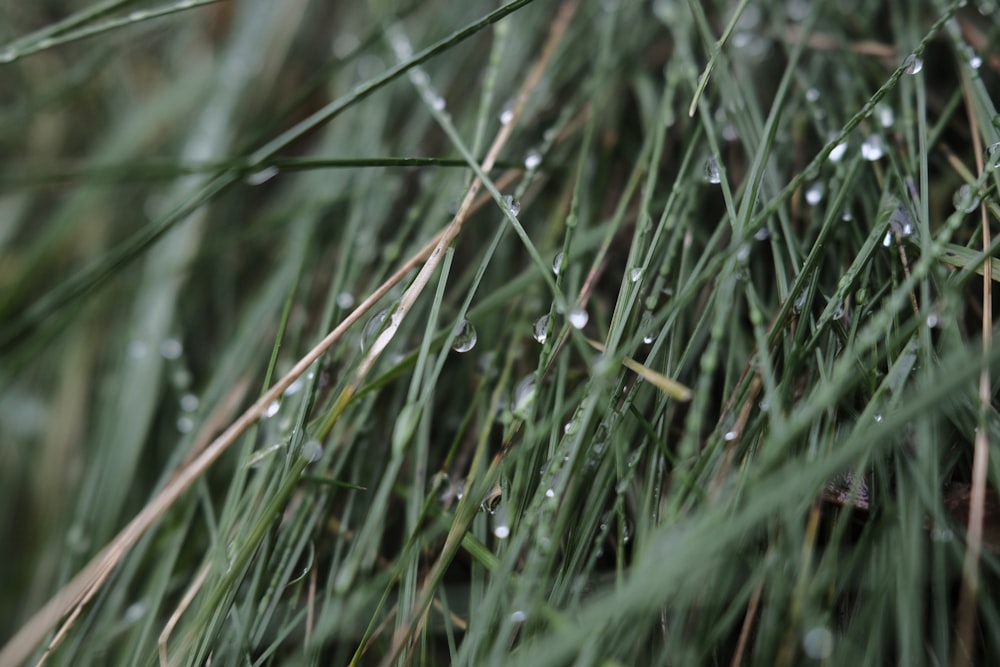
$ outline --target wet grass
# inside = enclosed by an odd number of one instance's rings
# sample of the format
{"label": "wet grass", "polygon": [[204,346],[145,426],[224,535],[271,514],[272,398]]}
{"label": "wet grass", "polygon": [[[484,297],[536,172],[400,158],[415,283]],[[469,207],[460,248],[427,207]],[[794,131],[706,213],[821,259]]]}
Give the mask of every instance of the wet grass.
{"label": "wet grass", "polygon": [[54,1],[7,9],[0,39],[0,146],[0,539],[5,546],[0,594],[0,664],[246,664],[609,665],[990,664],[1000,658],[1000,515],[996,381],[1000,355],[991,343],[995,241],[1000,145],[996,3],[692,2],[324,3],[305,0],[149,3],[106,0],[82,11]]}

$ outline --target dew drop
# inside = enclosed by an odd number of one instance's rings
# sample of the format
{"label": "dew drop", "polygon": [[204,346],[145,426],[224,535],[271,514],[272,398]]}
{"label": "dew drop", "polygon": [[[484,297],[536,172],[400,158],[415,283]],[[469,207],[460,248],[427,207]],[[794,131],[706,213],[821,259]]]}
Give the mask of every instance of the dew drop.
{"label": "dew drop", "polygon": [[517,217],[520,211],[520,205],[518,201],[511,195],[506,195],[503,200],[505,206],[508,210],[512,216]]}
{"label": "dew drop", "polygon": [[936,314],[932,313],[927,316],[926,320],[926,324],[928,328],[935,328],[938,323],[938,318]]}
{"label": "dew drop", "polygon": [[175,360],[180,358],[183,352],[183,347],[181,342],[175,338],[169,338],[162,341],[160,345],[160,353],[166,360]]}
{"label": "dew drop", "polygon": [[586,325],[589,320],[589,314],[583,308],[575,307],[569,311],[568,318],[572,326],[577,329],[581,329]]}
{"label": "dew drop", "polygon": [[885,151],[883,142],[880,135],[871,135],[865,139],[861,146],[862,157],[866,160],[872,162],[879,160],[883,157]]}
{"label": "dew drop", "polygon": [[883,239],[882,244],[885,247],[890,247],[892,243],[892,234],[891,230],[887,231]]}
{"label": "dew drop", "polygon": [[512,101],[505,104],[500,113],[499,116],[500,123],[503,125],[507,125],[513,120],[514,112],[514,105]]}
{"label": "dew drop", "polygon": [[301,455],[304,459],[310,463],[314,463],[320,460],[324,454],[322,444],[317,440],[313,439],[308,441],[302,446]]}
{"label": "dew drop", "polygon": [[127,350],[130,357],[134,359],[141,359],[146,357],[148,353],[148,347],[145,342],[138,340],[132,340],[128,345]]}
{"label": "dew drop", "polygon": [[1000,153],[1000,142],[996,142],[987,147],[987,155],[990,161],[992,161],[997,158]]}
{"label": "dew drop", "polygon": [[545,344],[551,329],[551,318],[547,313],[536,320],[533,326],[533,336],[536,341],[541,344]]}
{"label": "dew drop", "polygon": [[559,251],[555,256],[552,263],[552,269],[554,274],[558,276],[561,270],[563,258],[563,252]]}
{"label": "dew drop", "polygon": [[279,172],[278,168],[273,166],[269,166],[253,172],[247,175],[245,179],[245,184],[252,186],[258,186],[268,181],[277,175]]}
{"label": "dew drop", "polygon": [[434,95],[430,101],[431,107],[435,110],[442,111],[446,108],[446,104],[445,100],[442,96],[438,95]]}
{"label": "dew drop", "polygon": [[304,380],[300,377],[294,380],[283,393],[284,396],[289,396],[294,395],[301,391],[304,385]]}
{"label": "dew drop", "polygon": [[905,74],[914,75],[920,72],[923,67],[923,61],[915,54],[910,54],[904,61],[903,65]]}
{"label": "dew drop", "polygon": [[271,402],[262,414],[262,418],[270,418],[274,416],[279,412],[280,406],[280,402],[276,400]]}
{"label": "dew drop", "polygon": [[714,157],[709,157],[704,164],[703,175],[705,181],[711,184],[717,184],[721,183],[721,177],[718,163]]}
{"label": "dew drop", "polygon": [[524,165],[527,170],[532,171],[538,168],[542,161],[542,156],[537,150],[531,149],[526,155],[524,162]]}
{"label": "dew drop", "polygon": [[630,270],[630,279],[632,283],[637,283],[641,279],[643,271],[641,267],[637,267]]}
{"label": "dew drop", "polygon": [[879,124],[884,128],[891,128],[894,124],[895,118],[893,108],[879,104],[876,108]]}
{"label": "dew drop", "polygon": [[371,341],[373,341],[382,328],[383,324],[387,318],[389,313],[388,309],[383,309],[373,315],[366,323],[362,334],[360,344],[362,352],[366,351]]}
{"label": "dew drop", "polygon": [[193,430],[194,426],[194,421],[190,417],[186,416],[182,416],[177,419],[176,424],[177,431],[183,434],[189,433]]}
{"label": "dew drop", "polygon": [[979,205],[981,200],[977,193],[973,190],[972,186],[968,184],[964,184],[956,191],[953,197],[953,204],[958,211],[968,213],[974,211]]}
{"label": "dew drop", "polygon": [[344,290],[338,294],[336,299],[336,303],[338,307],[345,310],[354,306],[355,298],[353,294]]}
{"label": "dew drop", "polygon": [[510,534],[510,527],[505,523],[498,523],[494,528],[494,535],[499,539],[506,539]]}
{"label": "dew drop", "polygon": [[474,348],[477,342],[477,333],[475,328],[468,320],[464,319],[456,326],[455,332],[455,336],[452,347],[453,350],[460,353],[468,352]]}
{"label": "dew drop", "polygon": [[805,194],[805,199],[808,204],[814,207],[822,201],[824,193],[824,186],[820,183],[813,183],[807,190]]}
{"label": "dew drop", "polygon": [[836,163],[840,162],[847,151],[848,145],[846,141],[844,141],[836,145],[831,151],[828,157],[829,161]]}
{"label": "dew drop", "polygon": [[874,416],[874,420],[878,423],[880,423],[883,421],[883,417],[881,414],[877,414]]}
{"label": "dew drop", "polygon": [[141,619],[146,614],[146,605],[142,602],[137,602],[128,606],[125,611],[124,614],[125,621],[129,623],[133,623]]}
{"label": "dew drop", "polygon": [[820,96],[820,92],[816,87],[811,87],[806,90],[805,95],[807,101],[811,102],[815,102],[819,100]]}
{"label": "dew drop", "polygon": [[754,238],[759,241],[767,241],[770,237],[770,233],[767,227],[762,227],[756,231],[754,235]]}
{"label": "dew drop", "polygon": [[833,650],[834,638],[832,633],[827,627],[816,627],[809,630],[803,637],[802,644],[803,650],[809,658],[816,660],[825,660],[831,655]]}
{"label": "dew drop", "polygon": [[514,397],[512,411],[517,415],[524,417],[535,399],[536,389],[536,377],[535,373],[530,373],[519,382],[514,391]]}
{"label": "dew drop", "polygon": [[527,617],[526,612],[519,610],[515,610],[510,616],[510,621],[513,623],[521,623],[525,621]]}
{"label": "dew drop", "polygon": [[200,402],[198,397],[192,393],[185,393],[180,398],[179,402],[181,410],[185,412],[193,412],[198,409]]}
{"label": "dew drop", "polygon": [[656,339],[655,335],[652,334],[648,334],[644,336],[643,341],[644,344],[648,345],[652,344],[655,340]]}
{"label": "dew drop", "polygon": [[729,431],[725,433],[724,438],[725,441],[731,441],[735,440],[738,436],[737,432],[735,431]]}

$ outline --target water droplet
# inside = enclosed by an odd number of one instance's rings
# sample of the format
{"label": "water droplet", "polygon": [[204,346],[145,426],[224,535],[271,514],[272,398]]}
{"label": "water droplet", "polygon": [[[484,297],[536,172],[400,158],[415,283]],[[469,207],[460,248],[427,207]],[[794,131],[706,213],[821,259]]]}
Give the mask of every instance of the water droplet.
{"label": "water droplet", "polygon": [[930,328],[935,328],[938,323],[938,315],[932,313],[927,316],[926,321],[926,325]]}
{"label": "water droplet", "polygon": [[831,151],[828,157],[829,161],[836,163],[840,162],[846,152],[849,144],[845,141],[836,145]]}
{"label": "water droplet", "polygon": [[977,192],[973,190],[972,186],[968,184],[963,184],[955,193],[953,197],[953,203],[957,211],[968,213],[974,211],[979,205],[981,200]]}
{"label": "water droplet", "polygon": [[499,120],[502,125],[507,125],[513,120],[514,112],[514,101],[509,101],[503,107],[499,115]]}
{"label": "water droplet", "polygon": [[877,161],[883,157],[885,151],[884,144],[880,135],[871,135],[865,139],[861,146],[862,157],[868,161]]}
{"label": "water droplet", "polygon": [[887,231],[883,239],[882,244],[885,247],[890,247],[892,243],[892,234],[891,230]]}
{"label": "water droplet", "polygon": [[731,123],[726,123],[722,128],[721,132],[721,136],[724,141],[728,142],[732,142],[736,141],[739,137],[738,133],[735,126]]}
{"label": "water droplet", "polygon": [[898,203],[891,213],[889,220],[890,229],[894,236],[908,237],[912,235],[915,230],[912,219],[907,209],[902,203]]}
{"label": "water droplet", "polygon": [[923,61],[915,54],[910,54],[904,61],[903,65],[905,74],[914,75],[920,72],[923,67]]}
{"label": "water droplet", "polygon": [[554,488],[548,488],[545,493],[546,498],[555,498],[556,494]]}
{"label": "water droplet", "polygon": [[445,100],[442,96],[438,95],[434,95],[430,100],[431,107],[435,110],[442,111],[446,108],[446,104]]}
{"label": "water droplet", "polygon": [[810,629],[803,637],[802,643],[803,649],[809,658],[816,660],[825,660],[831,655],[833,650],[834,638],[832,633],[828,628],[820,626]]}
{"label": "water droplet", "polygon": [[533,336],[536,341],[541,344],[545,344],[551,329],[551,317],[546,314],[536,320],[533,326]]}
{"label": "water droplet", "polygon": [[338,307],[345,310],[354,306],[355,298],[353,294],[344,290],[338,294],[336,299],[336,303]]}
{"label": "water droplet", "polygon": [[641,267],[635,267],[630,272],[630,279],[632,283],[637,283],[641,279],[643,271]]}
{"label": "water droplet", "polygon": [[876,113],[878,117],[879,124],[884,128],[891,128],[894,124],[894,112],[892,108],[885,105],[879,104],[876,108]]}
{"label": "water droplet", "polygon": [[883,421],[883,417],[881,414],[877,414],[874,416],[874,420],[878,423],[880,423]]}
{"label": "water droplet", "polygon": [[849,211],[845,211],[842,215],[841,217],[842,221],[847,222],[849,222],[853,220],[853,214]]}
{"label": "water droplet", "polygon": [[643,341],[644,344],[648,345],[652,344],[655,340],[656,339],[655,335],[652,334],[648,334],[644,336]]}
{"label": "water droplet", "polygon": [[576,424],[575,420],[571,420],[564,425],[564,434],[569,435],[575,432]]}
{"label": "water droplet", "polygon": [[506,195],[503,200],[505,206],[509,211],[511,215],[515,217],[519,215],[520,209],[520,205],[518,201],[511,195]]}
{"label": "water droplet", "polygon": [[301,453],[302,457],[312,464],[320,460],[323,456],[324,451],[322,445],[319,441],[314,439],[307,442],[302,446]]}
{"label": "water droplet", "polygon": [[554,274],[558,276],[561,270],[563,258],[563,252],[559,251],[555,256],[552,263],[552,269]]}
{"label": "water droplet", "polygon": [[454,351],[461,353],[467,352],[473,349],[477,342],[477,333],[475,328],[468,320],[464,319],[455,327],[455,336],[452,347]]}
{"label": "water droplet", "polygon": [[134,359],[141,359],[146,357],[148,353],[148,346],[145,342],[138,340],[133,340],[128,344],[127,351],[129,356]]}
{"label": "water droplet", "polygon": [[162,341],[160,345],[160,353],[166,360],[175,360],[181,357],[183,351],[183,347],[181,342],[175,338],[169,338]]}
{"label": "water droplet", "polygon": [[183,434],[189,433],[193,430],[194,426],[194,421],[190,417],[186,416],[182,416],[177,419],[176,424],[177,431]]}
{"label": "water droplet", "polygon": [[703,175],[705,181],[711,184],[717,184],[721,183],[721,176],[718,164],[714,157],[709,157],[704,164]]}
{"label": "water droplet", "polygon": [[245,184],[252,186],[258,186],[266,182],[276,176],[279,172],[278,168],[273,166],[269,166],[253,172],[247,175],[245,179]]}
{"label": "water droplet", "polygon": [[729,431],[724,434],[724,440],[727,441],[731,441],[735,440],[738,436],[738,433],[735,431]]}
{"label": "water droplet", "polygon": [[969,63],[970,67],[977,70],[982,67],[983,61],[979,55],[975,55],[970,58]]}
{"label": "water droplet", "polygon": [[506,539],[510,534],[510,527],[505,523],[498,523],[494,528],[494,532],[495,536],[499,539]]}
{"label": "water droplet", "polygon": [[589,314],[583,308],[575,307],[569,311],[568,318],[572,326],[577,329],[581,329],[586,325],[589,320]]}
{"label": "water droplet", "polygon": [[360,344],[362,352],[366,351],[370,342],[374,340],[377,335],[381,330],[389,314],[389,309],[383,309],[372,316],[365,325],[361,338]]}
{"label": "water droplet", "polygon": [[513,623],[521,623],[525,621],[527,617],[526,612],[519,610],[515,610],[510,616],[510,621]]}
{"label": "water droplet", "polygon": [[807,190],[805,194],[805,200],[809,205],[814,206],[818,204],[822,201],[824,193],[824,186],[820,183],[813,183]]}
{"label": "water droplet", "polygon": [[126,622],[133,623],[141,619],[146,614],[146,605],[142,602],[136,602],[127,607],[124,613],[124,618]]}
{"label": "water droplet", "polygon": [[198,397],[192,393],[185,393],[180,398],[179,402],[181,410],[185,412],[193,412],[198,409],[200,402]]}
{"label": "water droplet", "polygon": [[531,148],[526,155],[524,162],[525,168],[530,171],[537,169],[540,165],[542,161],[542,155],[536,150]]}
{"label": "water droplet", "polygon": [[267,406],[262,416],[262,419],[270,418],[274,416],[279,412],[280,407],[280,403],[277,399]]}
{"label": "water droplet", "polygon": [[819,100],[820,96],[820,92],[816,87],[811,87],[806,90],[805,95],[807,101],[811,102],[815,102]]}
{"label": "water droplet", "polygon": [[536,392],[536,377],[535,373],[530,373],[519,382],[514,391],[514,397],[512,410],[515,414],[522,417],[526,416],[527,412],[534,401]]}
{"label": "water droplet", "polygon": [[992,161],[1000,155],[1000,142],[996,142],[987,147],[987,155],[989,160]]}

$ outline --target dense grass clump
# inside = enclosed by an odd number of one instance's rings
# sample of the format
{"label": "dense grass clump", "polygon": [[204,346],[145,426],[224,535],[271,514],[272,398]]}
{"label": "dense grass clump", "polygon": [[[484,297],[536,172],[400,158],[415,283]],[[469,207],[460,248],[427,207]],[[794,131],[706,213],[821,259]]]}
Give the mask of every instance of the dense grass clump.
{"label": "dense grass clump", "polygon": [[996,664],[1000,659],[1000,479],[997,348],[991,341],[1000,155],[1000,9],[993,0],[952,2],[609,0],[337,3],[314,0],[101,0],[90,5],[45,0],[6,6],[0,28],[0,417],[1,667],[44,659],[48,665],[611,665]]}

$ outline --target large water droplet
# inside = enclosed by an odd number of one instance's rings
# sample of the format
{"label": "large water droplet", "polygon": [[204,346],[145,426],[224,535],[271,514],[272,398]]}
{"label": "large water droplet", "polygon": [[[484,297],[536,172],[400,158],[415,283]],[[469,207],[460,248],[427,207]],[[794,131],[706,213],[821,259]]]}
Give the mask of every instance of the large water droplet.
{"label": "large water droplet", "polygon": [[630,270],[630,279],[632,283],[638,283],[642,276],[642,268],[637,267]]}
{"label": "large water droplet", "polygon": [[920,72],[923,67],[923,61],[915,54],[910,54],[904,61],[903,65],[905,74],[914,75]]}
{"label": "large water droplet", "polygon": [[280,402],[277,400],[273,400],[264,411],[261,417],[263,419],[274,417],[278,413],[280,409]]}
{"label": "large water droplet", "polygon": [[963,184],[955,193],[953,197],[953,203],[957,211],[968,213],[974,211],[979,205],[981,200],[977,192],[968,184]]}
{"label": "large water droplet", "polygon": [[577,329],[581,329],[586,325],[589,320],[589,314],[583,308],[575,307],[569,311],[568,318],[572,326]]}
{"label": "large water droplet", "polygon": [[517,610],[512,612],[510,616],[510,621],[513,623],[521,623],[525,621],[527,617],[525,611]]}
{"label": "large water droplet", "polygon": [[464,319],[456,326],[455,332],[455,336],[452,347],[454,351],[461,353],[467,352],[473,349],[477,341],[477,333],[475,328],[468,320]]}
{"label": "large water droplet", "polygon": [[555,256],[552,263],[552,269],[554,274],[558,276],[560,272],[562,264],[563,258],[563,252],[559,251]]}
{"label": "large water droplet", "polygon": [[547,313],[536,320],[533,326],[533,338],[539,343],[544,344],[546,341],[551,330],[551,318]]}
{"label": "large water droplet", "polygon": [[383,309],[373,315],[366,323],[361,338],[360,345],[363,352],[367,350],[370,344],[380,332],[389,314],[389,309]]}
{"label": "large water droplet", "polygon": [[884,144],[880,135],[871,135],[865,139],[861,146],[862,157],[868,161],[876,161],[880,159],[884,156]]}
{"label": "large water droplet", "polygon": [[308,441],[302,446],[301,455],[305,460],[311,463],[315,463],[321,459],[324,454],[322,444],[317,440],[313,439]]}
{"label": "large water droplet", "polygon": [[705,181],[711,184],[717,184],[721,183],[721,176],[718,164],[714,157],[709,157],[704,164],[703,175]]}
{"label": "large water droplet", "polygon": [[185,412],[193,412],[197,410],[200,403],[199,398],[194,394],[189,392],[182,395],[179,401],[181,410]]}

